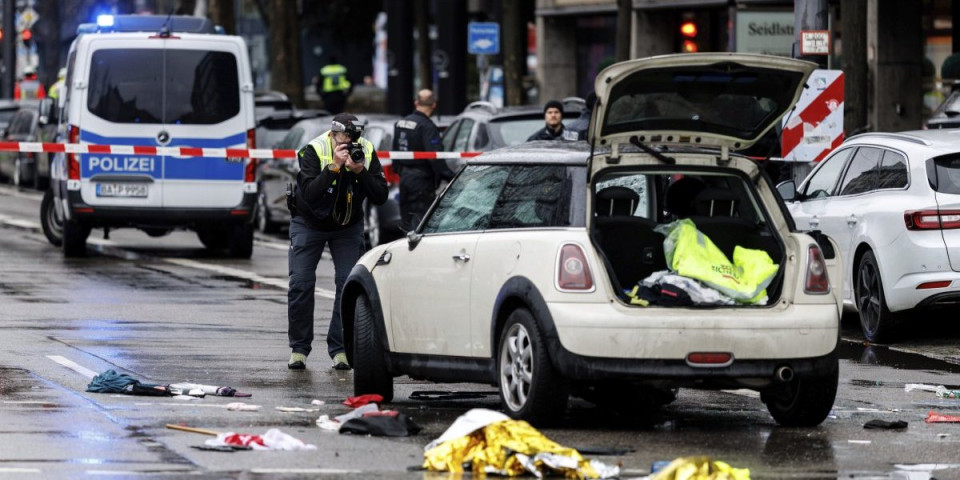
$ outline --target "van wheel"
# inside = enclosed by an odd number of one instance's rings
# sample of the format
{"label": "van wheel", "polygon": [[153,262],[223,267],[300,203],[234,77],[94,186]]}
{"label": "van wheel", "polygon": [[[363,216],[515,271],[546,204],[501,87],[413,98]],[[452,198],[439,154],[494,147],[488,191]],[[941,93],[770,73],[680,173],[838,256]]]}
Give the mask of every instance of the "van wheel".
{"label": "van wheel", "polygon": [[854,291],[857,308],[863,333],[867,340],[874,343],[890,342],[895,335],[900,316],[890,311],[886,304],[882,281],[876,257],[872,251],[866,251],[862,257],[856,272]]}
{"label": "van wheel", "polygon": [[40,213],[41,223],[44,234],[51,244],[58,247],[63,245],[63,220],[56,207],[56,200],[52,190],[47,190],[42,200]]}
{"label": "van wheel", "polygon": [[500,395],[505,412],[512,417],[525,420],[535,425],[545,425],[557,422],[565,411],[569,395],[568,387],[565,381],[555,370],[550,360],[542,334],[530,312],[521,308],[513,311],[507,320],[499,340],[497,367]]}
{"label": "van wheel", "polygon": [[227,248],[229,256],[235,258],[248,259],[252,256],[254,239],[254,228],[252,223],[245,222],[238,224],[234,224],[230,229]]}
{"label": "van wheel", "polygon": [[208,250],[220,250],[226,248],[229,242],[229,233],[224,226],[216,226],[214,227],[207,227],[199,229],[196,232],[200,241]]}
{"label": "van wheel", "polygon": [[266,195],[262,190],[258,196],[258,207],[256,221],[257,219],[257,229],[264,233],[276,233],[279,229],[279,225],[275,222],[273,220],[267,207]]}
{"label": "van wheel", "polygon": [[393,378],[389,372],[384,355],[382,339],[378,336],[374,317],[369,298],[364,294],[360,294],[356,301],[353,334],[353,351],[350,360],[354,370],[354,395],[377,394],[383,396],[385,402],[393,401],[394,389]]}
{"label": "van wheel", "polygon": [[56,247],[63,245],[63,218],[57,208],[57,200],[53,195],[53,190],[47,190],[43,195],[43,201],[40,202],[40,224],[43,228],[43,234],[47,239],[50,244]]}
{"label": "van wheel", "polygon": [[90,233],[90,227],[86,226],[79,222],[74,220],[67,220],[63,222],[63,237],[62,244],[63,252],[65,257],[78,257],[85,256],[86,252],[86,245],[87,239]]}
{"label": "van wheel", "polygon": [[818,425],[825,419],[833,407],[838,386],[839,361],[835,357],[831,362],[829,371],[813,375],[799,376],[778,391],[762,392],[761,400],[766,403],[769,412],[779,425],[790,427],[810,427]]}

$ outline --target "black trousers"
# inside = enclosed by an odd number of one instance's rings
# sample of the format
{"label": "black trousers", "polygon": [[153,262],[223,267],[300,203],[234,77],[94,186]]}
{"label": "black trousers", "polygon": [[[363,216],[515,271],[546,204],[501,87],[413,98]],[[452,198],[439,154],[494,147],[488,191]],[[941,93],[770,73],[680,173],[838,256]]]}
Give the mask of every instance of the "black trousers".
{"label": "black trousers", "polygon": [[402,226],[407,231],[414,230],[435,199],[435,186],[432,174],[428,177],[415,171],[408,173],[404,170],[399,183],[399,203]]}

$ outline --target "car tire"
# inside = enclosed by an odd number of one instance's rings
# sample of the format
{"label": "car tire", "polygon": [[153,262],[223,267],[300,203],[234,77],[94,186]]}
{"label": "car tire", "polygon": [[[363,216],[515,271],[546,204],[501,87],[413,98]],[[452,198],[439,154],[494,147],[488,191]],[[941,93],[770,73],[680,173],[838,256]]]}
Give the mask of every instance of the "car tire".
{"label": "car tire", "polygon": [[63,242],[63,220],[56,207],[56,200],[54,196],[53,191],[48,189],[44,195],[41,204],[40,216],[43,233],[51,244],[58,247],[62,246]]}
{"label": "car tire", "polygon": [[350,359],[354,372],[354,395],[373,394],[380,394],[386,403],[392,401],[394,393],[393,377],[388,370],[382,340],[377,333],[376,322],[369,299],[366,295],[362,294],[357,297],[354,317],[353,340],[353,351]]}
{"label": "car tire", "polygon": [[258,196],[258,207],[256,220],[257,222],[257,229],[263,233],[276,233],[279,229],[279,225],[273,221],[267,206],[266,194],[263,192],[261,186],[261,190]]}
{"label": "car tire", "polygon": [[227,252],[231,258],[248,259],[252,256],[254,240],[254,228],[252,223],[242,222],[244,223],[234,224],[230,229],[230,235],[228,239]]}
{"label": "car tire", "polygon": [[498,344],[496,364],[500,395],[503,407],[508,415],[514,418],[525,420],[535,425],[547,425],[557,423],[565,412],[569,395],[569,389],[567,383],[554,368],[549,357],[543,335],[530,312],[521,308],[511,312],[503,328]]}
{"label": "car tire", "polygon": [[372,249],[380,245],[382,238],[382,231],[379,212],[377,206],[367,206],[364,221],[364,229],[367,246]]}
{"label": "car tire", "polygon": [[229,232],[222,226],[217,226],[213,227],[205,227],[201,228],[196,231],[198,238],[207,250],[220,250],[226,248],[229,243]]}
{"label": "car tire", "polygon": [[19,187],[23,181],[22,162],[18,155],[14,161],[14,167],[12,180],[12,184],[17,187]]}
{"label": "car tire", "polygon": [[891,312],[887,306],[877,259],[872,251],[866,251],[858,264],[855,280],[854,293],[862,331],[866,339],[873,343],[882,343],[889,342],[894,338],[900,318],[898,314]]}
{"label": "car tire", "polygon": [[838,386],[839,372],[839,362],[838,358],[832,358],[828,372],[810,375],[797,375],[794,379],[778,390],[763,392],[760,399],[766,404],[769,412],[779,425],[787,427],[810,427],[819,425],[827,416],[833,407]]}
{"label": "car tire", "polygon": [[90,233],[90,228],[75,220],[65,220],[63,223],[63,233],[62,248],[65,257],[81,257],[86,255],[86,245],[87,239]]}

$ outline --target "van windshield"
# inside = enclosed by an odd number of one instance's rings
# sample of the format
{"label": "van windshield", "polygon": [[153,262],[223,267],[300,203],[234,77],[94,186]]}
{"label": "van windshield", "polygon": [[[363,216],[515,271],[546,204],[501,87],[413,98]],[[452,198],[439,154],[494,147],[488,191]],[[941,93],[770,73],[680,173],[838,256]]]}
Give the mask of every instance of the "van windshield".
{"label": "van windshield", "polygon": [[240,110],[239,80],[236,59],[232,53],[211,51],[166,49],[166,56],[162,49],[103,49],[95,52],[92,58],[87,106],[90,112],[105,120],[116,123],[211,124],[220,123],[237,115]]}

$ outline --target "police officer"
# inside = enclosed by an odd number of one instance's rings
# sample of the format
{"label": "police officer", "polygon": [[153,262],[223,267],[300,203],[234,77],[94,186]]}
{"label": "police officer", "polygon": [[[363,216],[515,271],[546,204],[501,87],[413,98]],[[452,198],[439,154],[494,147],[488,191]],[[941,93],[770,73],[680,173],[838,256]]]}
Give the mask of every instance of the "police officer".
{"label": "police officer", "polygon": [[[435,199],[435,192],[441,180],[451,180],[455,173],[449,168],[444,160],[393,160],[393,168],[400,175],[399,192],[399,203],[402,223],[407,230],[415,229],[418,221],[425,213]],[[395,124],[393,151],[440,151],[442,147],[439,131],[430,117],[436,108],[436,98],[431,90],[425,89],[419,91],[415,99],[415,111]]]}
{"label": "police officer", "polygon": [[306,357],[310,354],[313,337],[316,271],[324,246],[328,245],[334,262],[336,291],[331,321],[327,334],[327,348],[336,369],[350,369],[345,353],[340,308],[341,289],[350,270],[360,257],[363,246],[363,199],[368,199],[372,204],[381,205],[387,200],[387,186],[384,174],[372,143],[361,137],[362,127],[354,115],[342,113],[333,117],[331,129],[317,137],[298,152],[300,171],[297,177],[294,205],[289,229],[290,247],[288,254],[290,277],[288,295],[288,339],[292,352],[288,365],[289,369],[301,370],[305,368]]}
{"label": "police officer", "polygon": [[339,64],[336,57],[331,57],[331,62],[320,70],[321,78],[317,86],[324,104],[324,108],[332,114],[337,114],[344,111],[347,98],[351,90],[351,84],[347,78],[347,68]]}
{"label": "police officer", "polygon": [[54,99],[59,101],[60,92],[65,84],[66,68],[60,68],[58,72],[57,80],[50,86],[48,94],[50,98]]}
{"label": "police officer", "polygon": [[530,136],[526,141],[545,140],[565,140],[574,141],[578,139],[577,132],[565,130],[564,126],[562,122],[564,113],[562,102],[551,100],[544,105],[544,111],[545,127]]}
{"label": "police officer", "polygon": [[24,78],[15,84],[14,100],[42,99],[46,96],[43,84],[38,80],[35,69],[31,65],[24,68]]}

